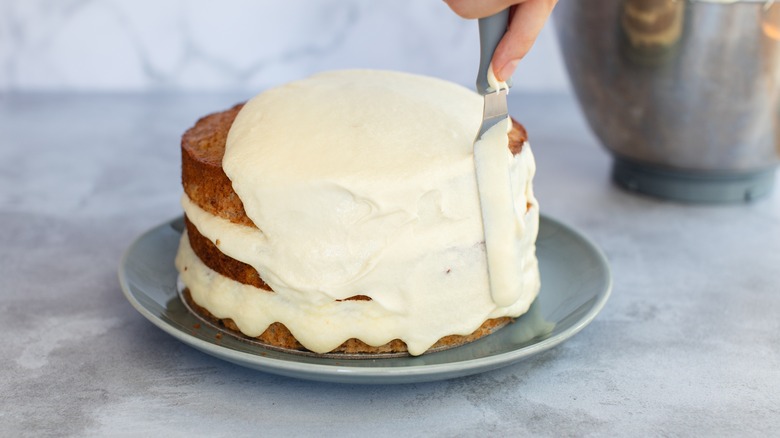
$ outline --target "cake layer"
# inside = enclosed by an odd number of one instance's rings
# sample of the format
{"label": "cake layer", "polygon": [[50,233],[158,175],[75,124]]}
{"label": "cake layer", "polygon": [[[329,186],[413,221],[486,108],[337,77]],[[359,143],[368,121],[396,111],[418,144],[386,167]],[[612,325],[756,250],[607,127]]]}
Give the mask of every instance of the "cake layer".
{"label": "cake layer", "polygon": [[[262,281],[254,268],[231,258],[220,252],[217,245],[201,235],[195,226],[185,217],[186,232],[182,237],[190,246],[191,251],[199,260],[194,262],[187,262],[187,256],[183,256],[179,267],[182,271],[192,269],[203,270],[201,275],[223,277],[225,282],[231,285],[232,289],[241,290],[241,294],[250,295],[257,293],[273,294],[269,286]],[[436,342],[431,348],[436,349],[452,348],[473,341],[489,334],[509,323],[511,318],[503,317],[488,320],[468,336],[448,335]],[[380,346],[371,346],[355,338],[350,338],[332,351],[334,353],[359,354],[394,353],[408,352],[407,347],[403,341],[396,339]],[[307,349],[301,345],[284,324],[275,321],[262,333],[254,338],[275,347],[303,351]],[[188,288],[184,294],[189,306],[205,318],[236,332],[242,331],[232,318],[218,318],[194,300]],[[370,298],[363,296],[356,296],[346,300],[369,300]],[[208,295],[210,290],[199,291],[200,295]],[[231,280],[244,286],[243,288],[226,280]],[[248,287],[256,287],[258,291],[254,291]],[[189,281],[197,287],[198,282]],[[208,302],[207,298],[200,302]]]}
{"label": "cake layer", "polygon": [[[264,292],[228,279],[224,277],[193,257],[194,253],[189,253],[185,250],[181,252],[177,262],[183,271],[186,266],[187,278],[193,273],[189,270],[196,270],[195,276],[204,276],[218,279],[228,285],[224,290],[229,290],[233,293],[242,295],[241,300],[245,302],[253,302],[256,295],[265,293],[268,299],[263,301],[270,304],[272,292]],[[476,340],[492,333],[510,323],[513,319],[506,317],[488,319],[470,335],[448,335],[438,340],[431,348],[436,349],[452,348]],[[403,341],[395,339],[381,345],[371,346],[356,338],[349,338],[329,353],[359,354],[394,353],[408,352],[407,346]],[[303,351],[307,350],[295,337],[285,325],[279,322],[275,322],[270,324],[266,330],[254,337],[258,340],[275,347]],[[234,331],[243,333],[241,327],[230,317],[217,317],[205,307],[197,302],[208,303],[212,290],[197,290],[197,294],[193,294],[188,287],[183,294],[189,305],[193,309],[203,317]],[[197,288],[200,283],[196,281],[190,281]],[[195,300],[193,295],[198,296],[199,300]],[[184,239],[189,240],[185,234]]]}
{"label": "cake layer", "polygon": [[251,266],[231,258],[220,251],[219,248],[220,241],[218,239],[214,242],[204,237],[185,214],[185,224],[190,245],[195,253],[205,265],[219,274],[243,284],[253,286],[270,292],[271,288],[264,282],[255,269]]}
{"label": "cake layer", "polygon": [[[446,336],[438,340],[430,349],[437,350],[452,348],[474,341],[490,334],[512,322],[512,318],[505,317],[486,320],[475,332],[467,336],[453,335]],[[356,338],[350,338],[328,353],[358,354],[401,353],[409,352],[403,340],[395,339],[383,345],[371,346]],[[291,350],[308,351],[282,323],[274,322],[268,328],[255,339],[271,346]],[[189,289],[185,289],[183,295],[189,306],[203,317],[216,324],[221,325],[239,335],[243,334],[237,324],[230,318],[219,318],[194,301]]]}
{"label": "cake layer", "polygon": [[212,214],[218,215],[235,223],[246,225],[253,225],[252,221],[246,216],[242,202],[233,190],[231,182],[225,174],[222,168],[222,161],[224,154],[227,136],[234,120],[244,104],[239,104],[228,110],[208,115],[198,120],[195,125],[184,133],[181,143],[182,163],[182,183],[185,193],[202,208]]}
{"label": "cake layer", "polygon": [[[195,125],[184,133],[181,143],[182,165],[182,182],[184,191],[190,199],[203,209],[238,224],[253,225],[252,221],[246,215],[242,202],[233,190],[232,184],[222,169],[222,162],[228,133],[236,116],[244,105],[240,103],[230,109],[205,116],[198,120]],[[527,133],[523,125],[512,119],[513,128],[509,133],[509,148],[513,155],[519,154],[527,140]]]}
{"label": "cake layer", "polygon": [[[191,246],[194,252],[204,264],[217,273],[240,283],[252,286],[271,292],[271,288],[265,283],[253,267],[232,258],[219,251],[219,240],[212,242],[201,234],[196,227],[185,215],[184,219],[188,237]],[[345,300],[369,300],[371,299],[363,295],[356,295]]]}

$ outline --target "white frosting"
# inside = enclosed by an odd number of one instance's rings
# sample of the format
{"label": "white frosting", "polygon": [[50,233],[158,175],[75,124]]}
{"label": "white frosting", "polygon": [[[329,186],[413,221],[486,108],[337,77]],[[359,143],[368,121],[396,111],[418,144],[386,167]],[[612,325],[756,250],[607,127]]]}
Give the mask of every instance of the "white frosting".
{"label": "white frosting", "polygon": [[[524,205],[517,205],[514,201],[512,177],[520,178],[515,189],[523,191],[526,199],[533,198],[530,181],[534,172],[510,174],[510,167],[513,157],[509,150],[507,133],[511,128],[511,120],[507,117],[505,122],[494,125],[474,143],[474,156],[477,182],[482,214],[491,294],[494,302],[499,306],[508,306],[520,299],[526,287],[523,280],[524,248],[529,237],[525,230]],[[518,213],[517,208],[522,208]]]}
{"label": "white frosting", "polygon": [[[513,268],[524,288],[513,290],[517,300],[493,299],[490,292],[481,213],[474,168],[473,141],[481,120],[482,97],[464,88],[441,80],[399,73],[371,71],[341,71],[322,74],[264,92],[246,104],[229,133],[223,167],[249,216],[259,229],[237,225],[205,212],[185,197],[182,204],[189,220],[226,255],[255,267],[274,294],[224,278],[200,264],[184,240],[176,263],[196,302],[221,318],[232,318],[244,334],[257,337],[273,321],[283,322],[303,345],[315,352],[328,352],[353,336],[371,345],[381,345],[397,338],[405,341],[411,354],[421,354],[442,337],[452,334],[469,335],[487,319],[524,314],[539,291],[539,277],[534,244],[538,228],[538,208],[530,182],[536,167],[528,144],[514,157],[506,149],[506,135],[496,137],[504,146],[503,168],[511,174],[513,202],[524,232],[506,236],[525,263]],[[372,301],[336,301],[363,294]]]}
{"label": "white frosting", "polygon": [[508,94],[509,87],[506,81],[499,81],[495,75],[492,64],[492,62],[489,66],[487,74],[487,81],[489,86],[495,91],[499,91],[503,89],[507,90]]}

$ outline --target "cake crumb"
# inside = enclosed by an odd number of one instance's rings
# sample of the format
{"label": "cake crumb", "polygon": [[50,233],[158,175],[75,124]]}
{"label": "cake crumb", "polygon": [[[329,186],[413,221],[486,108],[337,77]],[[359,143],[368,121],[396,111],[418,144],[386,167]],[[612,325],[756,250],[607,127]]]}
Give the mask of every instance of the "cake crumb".
{"label": "cake crumb", "polygon": [[201,326],[200,323],[195,323],[194,325],[193,323],[193,328],[196,329],[200,329]]}
{"label": "cake crumb", "polygon": [[223,336],[221,332],[220,334],[219,332],[215,335],[216,339],[221,340]]}

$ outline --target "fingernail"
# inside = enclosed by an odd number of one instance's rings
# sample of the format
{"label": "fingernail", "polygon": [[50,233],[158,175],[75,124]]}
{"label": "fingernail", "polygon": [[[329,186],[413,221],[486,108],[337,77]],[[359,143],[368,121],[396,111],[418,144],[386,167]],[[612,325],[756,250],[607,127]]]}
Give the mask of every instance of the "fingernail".
{"label": "fingernail", "polygon": [[500,70],[498,79],[501,81],[506,81],[511,77],[515,70],[519,62],[519,58],[515,60],[511,60],[504,65]]}

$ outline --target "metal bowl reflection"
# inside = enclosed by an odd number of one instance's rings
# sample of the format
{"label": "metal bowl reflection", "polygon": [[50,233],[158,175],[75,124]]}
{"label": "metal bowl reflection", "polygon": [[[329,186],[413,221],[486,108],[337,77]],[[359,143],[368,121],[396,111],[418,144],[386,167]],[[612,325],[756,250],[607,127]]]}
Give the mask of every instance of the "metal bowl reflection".
{"label": "metal bowl reflection", "polygon": [[615,158],[613,176],[619,184],[633,190],[682,201],[733,201],[756,198],[770,192],[780,154],[780,5],[772,2],[740,1],[728,3],[682,0],[564,0],[556,7],[555,22],[559,40],[572,84],[591,128]]}

